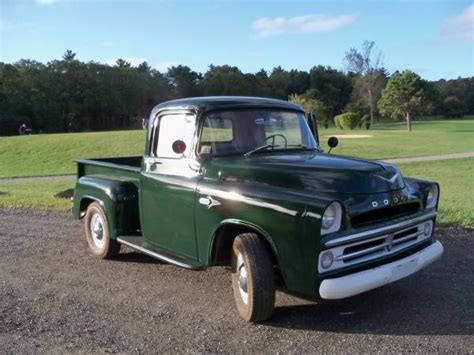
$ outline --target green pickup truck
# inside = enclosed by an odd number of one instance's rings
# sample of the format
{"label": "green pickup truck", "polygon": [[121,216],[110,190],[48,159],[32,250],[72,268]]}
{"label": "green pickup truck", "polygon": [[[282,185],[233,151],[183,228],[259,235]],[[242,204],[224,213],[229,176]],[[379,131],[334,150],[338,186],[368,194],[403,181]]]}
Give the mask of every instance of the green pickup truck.
{"label": "green pickup truck", "polygon": [[[395,166],[379,161],[371,161],[326,153],[320,148],[316,122],[313,115],[305,115],[301,107],[285,101],[248,97],[201,97],[166,102],[154,107],[149,120],[144,156],[85,160],[78,160],[78,178],[74,194],[73,215],[84,219],[86,240],[93,254],[100,258],[112,258],[118,254],[122,244],[161,260],[186,268],[198,270],[217,265],[230,266],[236,307],[240,316],[249,321],[258,322],[268,319],[274,310],[276,288],[307,298],[338,299],[349,297],[395,281],[415,273],[440,257],[444,247],[433,237],[440,189],[437,183],[404,177]],[[332,148],[337,145],[337,139],[332,138],[329,143]]]}

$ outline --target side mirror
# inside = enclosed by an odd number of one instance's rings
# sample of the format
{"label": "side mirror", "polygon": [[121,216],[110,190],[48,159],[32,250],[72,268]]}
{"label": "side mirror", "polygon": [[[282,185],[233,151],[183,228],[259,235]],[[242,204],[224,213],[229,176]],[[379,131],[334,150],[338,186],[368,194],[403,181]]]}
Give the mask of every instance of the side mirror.
{"label": "side mirror", "polygon": [[184,153],[186,149],[186,145],[184,141],[180,140],[177,140],[173,142],[172,147],[173,152],[177,154],[182,154]]}
{"label": "side mirror", "polygon": [[332,149],[336,147],[338,145],[338,141],[337,137],[333,136],[331,136],[328,140],[328,145],[330,148],[328,152],[329,153],[330,153]]}

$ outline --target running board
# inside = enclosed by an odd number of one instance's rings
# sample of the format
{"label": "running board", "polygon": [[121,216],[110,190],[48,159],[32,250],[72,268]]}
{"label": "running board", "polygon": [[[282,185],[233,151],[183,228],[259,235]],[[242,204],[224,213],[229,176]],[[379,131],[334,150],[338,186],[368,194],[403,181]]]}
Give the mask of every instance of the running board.
{"label": "running board", "polygon": [[195,261],[176,255],[170,252],[156,246],[154,246],[148,243],[140,236],[120,236],[116,238],[118,242],[152,257],[184,268],[196,270],[205,268],[200,264]]}

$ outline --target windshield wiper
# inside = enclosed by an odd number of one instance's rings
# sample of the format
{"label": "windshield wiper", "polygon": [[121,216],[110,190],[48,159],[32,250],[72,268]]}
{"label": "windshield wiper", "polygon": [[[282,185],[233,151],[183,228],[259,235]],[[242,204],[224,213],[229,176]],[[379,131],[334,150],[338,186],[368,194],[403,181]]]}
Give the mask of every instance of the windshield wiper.
{"label": "windshield wiper", "polygon": [[[257,152],[268,149],[269,148],[273,148],[280,147],[280,145],[276,145],[268,144],[256,148],[244,154],[245,157],[247,157],[256,152]],[[285,150],[288,147],[294,147],[313,151],[317,150],[317,148],[313,148],[303,144],[289,144],[285,146]]]}
{"label": "windshield wiper", "polygon": [[301,144],[290,144],[286,146],[290,147],[294,147],[312,151],[317,150],[317,148],[308,146],[309,145]]}
{"label": "windshield wiper", "polygon": [[249,151],[244,154],[244,157],[247,157],[254,153],[264,150],[269,149],[267,148],[272,148],[272,149],[279,146],[280,145],[267,144],[266,145],[260,146],[254,149]]}

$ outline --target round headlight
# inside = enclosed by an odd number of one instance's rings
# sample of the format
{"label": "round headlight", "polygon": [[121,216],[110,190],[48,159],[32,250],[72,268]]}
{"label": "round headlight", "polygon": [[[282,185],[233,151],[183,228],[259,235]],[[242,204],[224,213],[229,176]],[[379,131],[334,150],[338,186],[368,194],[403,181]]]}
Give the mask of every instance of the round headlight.
{"label": "round headlight", "polygon": [[342,214],[342,205],[338,202],[333,202],[327,206],[323,214],[321,222],[321,235],[335,232],[339,230],[341,226]]}
{"label": "round headlight", "polygon": [[427,237],[431,236],[433,228],[433,222],[429,221],[424,224],[423,231],[424,235]]}
{"label": "round headlight", "polygon": [[328,229],[334,224],[336,216],[336,209],[334,205],[332,204],[329,206],[328,206],[322,218],[322,228],[327,229]]}
{"label": "round headlight", "polygon": [[320,260],[321,266],[323,269],[327,269],[330,268],[333,263],[334,257],[333,258],[333,253],[330,251],[326,251],[328,252],[323,253]]}
{"label": "round headlight", "polygon": [[438,199],[439,190],[437,186],[438,185],[433,185],[430,189],[427,196],[426,203],[426,208],[431,208],[435,207]]}

